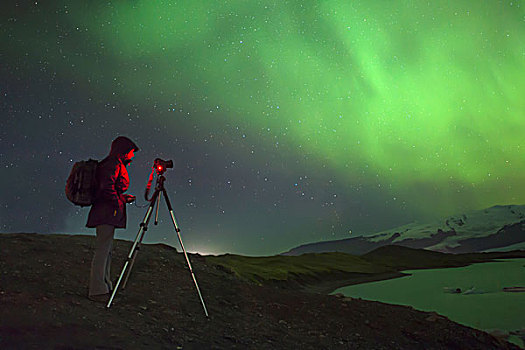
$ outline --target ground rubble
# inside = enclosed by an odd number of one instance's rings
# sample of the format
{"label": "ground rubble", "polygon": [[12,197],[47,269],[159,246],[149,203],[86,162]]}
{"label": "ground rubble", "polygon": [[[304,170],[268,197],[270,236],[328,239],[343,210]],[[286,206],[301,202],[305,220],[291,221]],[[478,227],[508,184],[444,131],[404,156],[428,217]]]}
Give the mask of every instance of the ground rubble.
{"label": "ground rubble", "polygon": [[[515,345],[481,331],[460,325],[438,314],[418,311],[410,307],[392,305],[333,295],[310,293],[271,286],[259,286],[238,280],[233,274],[207,262],[205,257],[192,254],[190,258],[210,316],[205,315],[183,256],[174,249],[163,245],[145,245],[141,248],[126,290],[119,291],[111,308],[107,309],[104,304],[92,302],[86,296],[94,239],[88,236],[19,234],[0,234],[0,349],[56,349],[64,348],[87,349],[140,349],[144,348],[189,349],[389,349],[519,349]],[[118,241],[113,256],[113,273],[115,280],[130,248],[130,242]]]}

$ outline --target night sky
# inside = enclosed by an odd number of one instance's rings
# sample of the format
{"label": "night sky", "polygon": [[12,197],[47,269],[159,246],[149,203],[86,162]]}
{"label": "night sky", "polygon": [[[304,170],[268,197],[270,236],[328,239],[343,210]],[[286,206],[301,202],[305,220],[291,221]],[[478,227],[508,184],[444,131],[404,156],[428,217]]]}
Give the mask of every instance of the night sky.
{"label": "night sky", "polygon": [[[73,206],[64,196],[64,184],[74,161],[105,158],[112,140],[119,135],[129,136],[141,148],[128,168],[131,180],[130,193],[137,195],[139,205],[146,205],[143,194],[154,158],[174,159],[175,167],[166,173],[166,184],[187,250],[206,254],[230,252],[251,255],[278,254],[302,243],[345,238],[370,233],[414,221],[422,221],[499,204],[523,204],[525,199],[525,6],[522,1],[304,1],[7,1],[0,4],[0,177],[0,232],[94,233],[85,227],[88,209]],[[163,203],[158,228],[151,223],[145,241],[179,245],[166,209]],[[128,230],[117,230],[117,238],[134,239],[146,209],[128,205]]]}

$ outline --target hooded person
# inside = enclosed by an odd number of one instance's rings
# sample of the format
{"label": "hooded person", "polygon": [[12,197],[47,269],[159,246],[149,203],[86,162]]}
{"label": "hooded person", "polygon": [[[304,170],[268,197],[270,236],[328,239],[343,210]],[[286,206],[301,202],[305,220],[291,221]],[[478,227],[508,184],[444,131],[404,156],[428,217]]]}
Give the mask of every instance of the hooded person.
{"label": "hooded person", "polygon": [[88,296],[91,300],[104,302],[108,300],[112,287],[110,276],[111,253],[115,228],[126,228],[126,203],[131,203],[136,197],[125,193],[129,186],[129,178],[126,166],[130,163],[135,151],[139,151],[138,146],[127,137],[119,136],[112,142],[109,155],[98,164],[96,172],[96,177],[98,185],[94,202],[90,210],[86,226],[90,228],[96,228],[96,239],[95,250],[91,266],[89,290]]}

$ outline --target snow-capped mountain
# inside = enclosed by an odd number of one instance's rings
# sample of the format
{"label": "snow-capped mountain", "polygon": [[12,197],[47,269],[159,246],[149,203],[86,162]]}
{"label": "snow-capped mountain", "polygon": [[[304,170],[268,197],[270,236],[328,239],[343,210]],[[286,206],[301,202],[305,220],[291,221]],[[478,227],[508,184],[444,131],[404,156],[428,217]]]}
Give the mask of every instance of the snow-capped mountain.
{"label": "snow-capped mountain", "polygon": [[392,244],[415,248],[422,248],[436,251],[452,253],[463,253],[489,251],[503,251],[525,249],[525,205],[508,205],[504,206],[496,206],[482,210],[473,211],[453,216],[425,224],[413,223],[377,233],[377,234],[333,241],[329,241],[307,244],[292,249],[283,255],[297,255],[308,253],[331,252],[336,251],[359,255],[364,254],[381,246]]}

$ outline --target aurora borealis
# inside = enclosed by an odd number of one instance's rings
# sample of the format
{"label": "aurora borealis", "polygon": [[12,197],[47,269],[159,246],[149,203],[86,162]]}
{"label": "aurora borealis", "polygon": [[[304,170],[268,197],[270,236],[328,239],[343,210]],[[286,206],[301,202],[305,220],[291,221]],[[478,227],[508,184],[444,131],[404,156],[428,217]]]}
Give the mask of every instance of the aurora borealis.
{"label": "aurora borealis", "polygon": [[[78,209],[66,201],[62,188],[73,161],[104,157],[114,136],[125,135],[135,140],[141,149],[130,168],[131,192],[141,197],[153,158],[174,159],[175,166],[166,183],[188,249],[208,253],[276,254],[303,243],[372,233],[416,220],[424,220],[500,204],[524,204],[525,60],[525,9],[522,1],[321,1],[306,3],[299,1],[136,1],[105,2],[59,1],[7,2],[0,4],[1,174],[0,231],[91,233],[84,226],[88,209]],[[129,207],[127,229],[116,236],[133,239],[145,209]],[[147,233],[152,240],[177,244],[168,219]]]}

